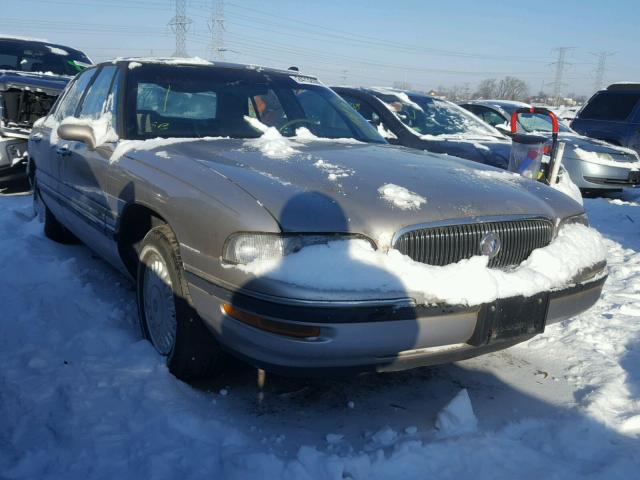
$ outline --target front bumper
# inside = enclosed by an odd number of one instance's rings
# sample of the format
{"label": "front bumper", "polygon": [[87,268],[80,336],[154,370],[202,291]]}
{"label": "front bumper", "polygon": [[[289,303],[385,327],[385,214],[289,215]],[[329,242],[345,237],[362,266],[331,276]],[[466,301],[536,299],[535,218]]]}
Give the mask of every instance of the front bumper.
{"label": "front bumper", "polygon": [[[192,273],[186,274],[192,300],[197,311],[225,349],[256,366],[276,373],[306,375],[338,374],[363,371],[393,371],[457,361],[508,347],[528,339],[544,330],[544,326],[570,318],[588,309],[599,299],[606,277],[602,269],[589,272],[588,278],[565,289],[545,294],[545,309],[541,318],[541,329],[524,328],[507,335],[491,336],[491,326],[487,327],[485,313],[500,303],[470,307],[442,305],[430,306],[418,306],[405,301],[329,306],[278,300],[272,301],[226,290]],[[228,304],[272,321],[288,324],[320,327],[320,335],[310,338],[295,338],[265,331],[240,321],[224,313],[223,304]],[[520,310],[516,323],[527,323],[528,307]],[[520,301],[516,298],[506,300],[517,305]]]}
{"label": "front bumper", "polygon": [[580,189],[587,190],[615,190],[627,187],[633,187],[640,184],[640,172],[636,171],[629,167],[625,167],[621,162],[619,167],[610,165],[603,165],[586,161],[577,158],[569,157],[563,160],[563,165],[569,172],[571,179]]}

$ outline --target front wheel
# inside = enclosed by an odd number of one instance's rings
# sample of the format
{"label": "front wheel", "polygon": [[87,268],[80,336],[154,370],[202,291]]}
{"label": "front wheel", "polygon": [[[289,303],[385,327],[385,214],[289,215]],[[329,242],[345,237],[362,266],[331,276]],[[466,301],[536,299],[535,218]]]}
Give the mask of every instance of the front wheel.
{"label": "front wheel", "polygon": [[160,225],[150,230],[140,244],[139,263],[137,274],[137,299],[139,319],[142,332],[160,354],[166,357],[169,371],[182,380],[191,381],[211,375],[218,364],[221,353],[220,347],[190,303],[188,290],[184,278],[177,239],[168,225]]}

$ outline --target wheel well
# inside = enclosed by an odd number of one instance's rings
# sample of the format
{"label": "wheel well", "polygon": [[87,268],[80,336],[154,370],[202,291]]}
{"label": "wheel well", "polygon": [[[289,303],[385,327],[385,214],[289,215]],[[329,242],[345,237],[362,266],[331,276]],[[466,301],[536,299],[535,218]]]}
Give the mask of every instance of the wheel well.
{"label": "wheel well", "polygon": [[126,206],[120,219],[117,237],[119,254],[124,264],[131,275],[135,278],[138,264],[138,245],[151,229],[159,225],[166,224],[166,221],[158,214],[149,208],[139,204],[131,204]]}

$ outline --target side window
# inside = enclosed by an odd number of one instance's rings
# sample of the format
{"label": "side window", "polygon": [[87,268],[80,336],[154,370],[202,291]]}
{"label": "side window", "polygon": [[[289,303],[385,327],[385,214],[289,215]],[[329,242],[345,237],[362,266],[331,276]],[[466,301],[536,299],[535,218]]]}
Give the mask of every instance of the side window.
{"label": "side window", "polygon": [[89,118],[96,119],[100,117],[107,107],[107,100],[111,86],[112,81],[117,68],[116,66],[108,66],[102,68],[84,98],[79,116],[83,118]]}
{"label": "side window", "polygon": [[74,116],[83,93],[93,77],[96,73],[96,69],[88,69],[82,73],[73,80],[73,84],[69,88],[57,108],[54,117],[58,122],[69,116]]}
{"label": "side window", "polygon": [[278,97],[273,90],[270,89],[266,94],[257,95],[252,98],[253,102],[252,103],[254,112],[259,120],[265,125],[279,127],[287,122],[288,118]]}
{"label": "side window", "polygon": [[308,89],[294,90],[297,99],[304,112],[305,119],[314,124],[321,125],[327,134],[332,137],[351,137],[352,133],[349,127],[336,109],[316,92]]}
{"label": "side window", "polygon": [[506,119],[499,114],[493,110],[488,108],[482,108],[477,114],[474,110],[473,114],[474,112],[478,116],[484,121],[490,125],[494,127],[497,125],[508,123]]}
{"label": "side window", "polygon": [[580,114],[581,119],[609,120],[614,121],[623,121],[628,118],[640,98],[640,94],[616,92],[601,92],[592,98]]}
{"label": "side window", "polygon": [[353,97],[349,95],[341,95],[351,106],[353,108],[361,115],[373,125],[377,125],[380,121],[380,117],[373,109],[369,104],[357,98]]}

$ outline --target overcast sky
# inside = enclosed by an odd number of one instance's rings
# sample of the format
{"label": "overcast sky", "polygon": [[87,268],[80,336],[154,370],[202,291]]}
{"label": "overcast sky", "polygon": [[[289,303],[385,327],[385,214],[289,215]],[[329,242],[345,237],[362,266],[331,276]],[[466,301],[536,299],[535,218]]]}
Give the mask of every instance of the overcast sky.
{"label": "overcast sky", "polygon": [[[608,58],[605,82],[640,79],[640,67],[638,63],[640,11],[633,0],[619,0],[615,2],[566,0],[539,0],[534,2],[455,0],[444,1],[396,0],[305,0],[225,0],[225,60],[281,67],[296,65],[306,72],[317,74],[328,84],[390,85],[395,81],[406,81],[420,90],[467,83],[472,87],[485,78],[513,75],[526,80],[533,94],[543,87],[549,92],[554,76],[555,46],[576,47],[568,52],[563,93],[592,94],[597,60],[592,53],[602,51],[616,52]],[[81,49],[96,61],[122,56],[171,55],[175,49],[174,37],[168,24],[174,13],[173,1],[168,0],[2,0],[3,14],[0,18],[0,33],[44,38]],[[212,0],[187,0],[187,14],[192,20],[187,38],[187,50],[190,55],[208,58],[209,30],[206,22],[211,13]]]}

